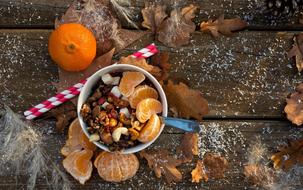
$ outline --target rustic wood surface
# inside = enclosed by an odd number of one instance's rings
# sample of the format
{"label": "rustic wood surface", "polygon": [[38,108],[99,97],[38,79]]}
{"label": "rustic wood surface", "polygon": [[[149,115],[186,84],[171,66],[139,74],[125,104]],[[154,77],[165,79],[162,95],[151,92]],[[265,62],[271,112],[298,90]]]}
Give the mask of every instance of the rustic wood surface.
{"label": "rustic wood surface", "polygon": [[[293,34],[292,30],[301,30],[303,25],[298,24],[298,15],[294,16],[287,20],[281,19],[272,23],[262,12],[261,0],[252,1],[228,0],[200,1],[180,1],[177,6],[182,6],[190,2],[194,2],[199,5],[201,9],[195,21],[196,23],[209,18],[215,18],[224,13],[227,18],[239,16],[250,23],[248,30],[236,33],[231,37],[222,36],[217,39],[212,38],[209,34],[198,32],[194,33],[190,44],[181,48],[169,48],[156,41],[160,51],[168,51],[171,57],[170,61],[172,65],[171,76],[175,79],[184,81],[194,88],[200,90],[208,101],[210,106],[210,113],[205,117],[205,121],[201,123],[204,130],[199,134],[200,159],[205,152],[216,152],[227,157],[230,167],[224,179],[195,184],[190,182],[190,172],[194,167],[194,162],[180,167],[184,178],[182,182],[171,186],[167,185],[163,179],[156,179],[154,174],[147,166],[146,161],[140,158],[140,169],[136,176],[130,180],[119,184],[108,183],[99,178],[96,171],[86,185],[82,186],[71,177],[68,178],[73,182],[74,189],[225,189],[257,189],[243,177],[243,167],[247,161],[247,149],[255,140],[259,136],[273,153],[278,145],[290,138],[302,138],[302,131],[292,125],[285,117],[283,110],[285,103],[285,97],[294,90],[295,86],[302,81],[293,61],[286,57],[287,50],[291,47]],[[47,47],[48,37],[54,24],[54,19],[65,11],[72,0],[0,0],[0,100],[19,113],[47,98],[56,92],[52,83],[58,80],[57,66],[52,62],[48,54]],[[46,134],[45,145],[50,156],[61,167],[62,157],[59,152],[67,135],[54,132],[54,121],[37,120],[35,124],[44,126],[41,130]],[[151,148],[166,148],[174,151],[179,142],[183,132],[175,129],[167,128]],[[26,189],[26,177],[22,175],[16,176],[8,170],[4,175],[0,176],[0,189]],[[154,41],[153,36],[147,35],[114,56],[116,60],[121,56],[126,55]],[[140,10],[144,5],[144,0],[133,0],[129,6],[123,1],[118,0],[121,5],[132,9],[136,16],[135,21],[141,22]],[[37,182],[37,189],[48,189],[44,179],[42,175]],[[173,0],[166,0],[164,4],[171,8]],[[125,27],[130,27],[123,19],[121,24]],[[294,189],[302,189],[302,186],[295,186]],[[212,139],[213,134],[217,134],[216,139]],[[288,32],[278,32],[284,30]]]}

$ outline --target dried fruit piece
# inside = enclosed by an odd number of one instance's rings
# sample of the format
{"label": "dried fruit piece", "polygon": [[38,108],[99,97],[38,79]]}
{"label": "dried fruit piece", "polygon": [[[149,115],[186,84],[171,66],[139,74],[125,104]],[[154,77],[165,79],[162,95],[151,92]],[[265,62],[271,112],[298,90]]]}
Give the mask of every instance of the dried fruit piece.
{"label": "dried fruit piece", "polygon": [[296,87],[296,92],[292,93],[286,100],[287,104],[284,109],[285,113],[287,114],[287,118],[295,124],[299,126],[303,124],[303,111],[302,113],[303,107],[303,82]]}
{"label": "dried fruit piece", "polygon": [[158,115],[157,114],[153,114],[149,120],[140,132],[138,139],[140,142],[145,143],[152,141],[159,133],[159,132],[161,128],[161,121]]}
{"label": "dried fruit piece", "polygon": [[211,33],[214,37],[218,37],[219,36],[219,32],[227,36],[232,35],[232,32],[244,29],[247,25],[247,23],[239,18],[229,19],[224,19],[224,15],[221,15],[218,19],[214,21],[210,20],[206,22],[202,22],[200,26],[201,31],[206,32],[211,32]]}
{"label": "dried fruit piece", "polygon": [[67,140],[65,145],[64,146],[61,150],[62,155],[67,156],[76,150],[80,150],[83,148],[88,149],[93,151],[97,148],[96,147],[93,143],[89,142],[89,140],[82,130],[81,126],[80,125],[79,119],[78,118],[74,120],[70,125],[68,133],[68,140]]}
{"label": "dried fruit piece", "polygon": [[145,6],[145,8],[141,10],[141,11],[143,18],[142,26],[149,29],[154,33],[158,30],[157,29],[163,21],[167,16],[167,15],[165,12],[166,7],[161,5],[156,5],[153,3],[146,3]]}
{"label": "dried fruit piece", "polygon": [[295,57],[296,66],[299,72],[301,72],[303,68],[303,57],[302,53],[303,47],[303,33],[301,33],[299,34],[294,36],[293,40],[294,42],[293,47],[289,50],[287,55],[288,55],[289,58],[294,57]]}
{"label": "dried fruit piece", "polygon": [[206,182],[207,182],[209,178],[208,179],[208,175],[205,172],[204,165],[203,167],[203,162],[200,160],[198,160],[196,166],[194,170],[193,169],[191,173],[192,177],[192,182],[199,183],[201,179],[205,181]]}
{"label": "dried fruit piece", "polygon": [[161,72],[161,69],[159,67],[151,65],[146,62],[146,59],[142,58],[135,58],[131,56],[127,56],[129,57],[121,57],[119,61],[120,64],[128,64],[132,65],[137,66],[147,71],[153,75],[155,76],[159,76]]}
{"label": "dried fruit piece", "polygon": [[135,154],[121,154],[117,152],[114,153],[106,152],[105,151],[100,153],[97,157],[94,162],[94,166],[96,167],[101,178],[105,180],[106,181],[115,182],[119,182],[124,181],[133,177],[136,173],[139,167],[139,162]]}
{"label": "dried fruit piece", "polygon": [[191,34],[195,31],[196,27],[195,23],[191,21],[195,16],[195,12],[197,11],[198,7],[192,4],[180,10],[181,9],[176,9],[171,12],[170,17],[163,21],[158,30],[158,40],[168,46],[173,47],[179,47],[183,45],[188,44]]}
{"label": "dried fruit piece", "polygon": [[84,184],[91,176],[93,168],[92,165],[91,159],[93,155],[93,152],[90,150],[85,149],[83,150],[76,150],[67,156],[63,161],[63,165],[67,172],[68,172],[77,180],[82,184]]}
{"label": "dried fruit piece", "polygon": [[163,175],[165,176],[167,182],[169,183],[174,182],[178,182],[182,181],[182,175],[180,171],[175,167],[179,166],[182,162],[183,161],[173,158],[175,157],[170,156],[168,151],[164,149],[159,149],[161,150],[155,150],[145,151],[145,150],[140,152],[140,156],[145,158],[147,161],[150,168],[154,171],[155,175],[159,178]]}
{"label": "dried fruit piece", "polygon": [[274,164],[274,168],[279,169],[288,170],[292,167],[297,164],[299,165],[303,165],[303,139],[299,139],[301,140],[290,141],[287,146],[280,147],[278,150],[280,151],[276,153],[271,156],[271,160],[272,160]]}
{"label": "dried fruit piece", "polygon": [[185,133],[183,136],[182,140],[180,144],[177,149],[177,153],[180,154],[181,154],[181,158],[183,162],[191,162],[193,158],[193,155],[197,155],[199,154],[198,143],[198,134],[196,133]]}
{"label": "dried fruit piece", "polygon": [[141,101],[137,104],[136,115],[137,119],[142,123],[144,123],[154,114],[161,113],[162,111],[162,106],[161,102],[153,98],[148,98]]}
{"label": "dried fruit piece", "polygon": [[129,97],[129,102],[131,107],[134,109],[136,108],[138,103],[144,99],[149,98],[151,98],[158,99],[158,95],[157,91],[153,88],[147,85],[142,85],[137,87],[136,87],[133,94]]}
{"label": "dried fruit piece", "polygon": [[145,75],[139,72],[136,72],[130,71],[128,72],[124,72],[121,80],[119,85],[119,89],[122,95],[126,97],[128,97],[133,93],[136,86],[137,86],[145,80]]}
{"label": "dried fruit piece", "polygon": [[170,107],[177,110],[180,117],[187,118],[187,119],[192,118],[194,118],[200,121],[202,120],[202,117],[208,113],[208,103],[203,97],[200,91],[191,89],[186,85],[184,83],[174,84],[170,79],[167,84],[163,86],[165,92],[167,97],[168,103]]}

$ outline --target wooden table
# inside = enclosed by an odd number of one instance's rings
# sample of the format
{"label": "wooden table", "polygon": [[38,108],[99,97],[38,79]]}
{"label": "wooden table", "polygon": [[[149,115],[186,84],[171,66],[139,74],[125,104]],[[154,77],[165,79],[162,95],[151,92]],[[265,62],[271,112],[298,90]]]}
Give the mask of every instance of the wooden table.
{"label": "wooden table", "polygon": [[[95,170],[93,176],[86,185],[82,186],[70,177],[75,189],[201,189],[255,189],[253,185],[246,180],[243,174],[243,166],[247,161],[247,148],[259,135],[272,151],[282,142],[289,138],[299,137],[303,134],[289,122],[285,118],[283,111],[285,104],[285,98],[301,80],[294,63],[285,56],[287,51],[291,46],[293,33],[289,30],[303,30],[303,25],[298,24],[297,17],[292,18],[288,21],[282,21],[272,24],[260,12],[260,0],[255,1],[237,0],[227,0],[223,2],[219,0],[207,1],[197,0],[196,3],[200,5],[201,9],[196,22],[210,18],[215,18],[224,13],[227,18],[238,16],[249,21],[248,30],[237,33],[231,37],[222,36],[217,39],[212,38],[209,34],[198,32],[194,33],[190,44],[181,48],[168,48],[157,42],[160,51],[170,51],[172,67],[171,74],[188,79],[191,87],[200,90],[208,101],[210,106],[210,112],[202,123],[205,129],[200,135],[201,155],[207,151],[220,153],[228,159],[230,166],[225,178],[197,184],[191,183],[190,171],[194,168],[194,164],[182,165],[181,170],[184,177],[183,182],[171,186],[167,185],[163,179],[157,179],[147,165],[142,159],[139,171],[133,179],[119,184],[108,183],[101,180]],[[57,66],[52,62],[48,54],[47,47],[48,37],[53,28],[54,18],[65,11],[72,0],[0,0],[0,98],[2,102],[7,104],[20,113],[31,106],[54,94],[55,90],[51,83],[58,80]],[[45,131],[45,142],[52,157],[60,166],[63,158],[59,152],[67,135],[52,132],[53,126],[48,126]],[[182,135],[181,131],[167,128],[152,148],[162,147],[174,150],[179,143]],[[26,180],[25,176],[19,176],[17,185],[15,176],[9,173],[4,176],[0,176],[0,189],[26,189]],[[116,60],[122,55],[126,55],[153,41],[152,37],[147,35],[115,56]],[[144,4],[144,0],[132,0],[130,6],[126,5],[139,15]],[[43,189],[47,188],[42,177],[38,182],[37,189]],[[210,138],[212,134],[217,134],[217,139]],[[182,1],[182,5],[193,1]],[[164,0],[168,6],[170,0]],[[142,21],[139,16],[137,22]]]}

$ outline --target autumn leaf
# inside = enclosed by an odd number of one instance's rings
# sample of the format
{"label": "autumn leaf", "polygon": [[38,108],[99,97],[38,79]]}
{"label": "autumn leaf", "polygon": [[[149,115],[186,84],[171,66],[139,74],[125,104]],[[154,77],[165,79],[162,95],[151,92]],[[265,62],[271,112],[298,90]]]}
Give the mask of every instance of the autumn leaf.
{"label": "autumn leaf", "polygon": [[229,19],[224,19],[224,15],[221,15],[216,21],[210,20],[206,22],[202,22],[200,25],[200,30],[204,32],[210,32],[214,37],[218,37],[220,33],[228,36],[232,35],[232,32],[244,29],[247,25],[247,23],[239,18]]}
{"label": "autumn leaf", "polygon": [[171,67],[171,64],[169,62],[169,53],[167,52],[162,51],[151,57],[151,65],[153,65],[159,67],[161,70],[161,72],[159,76],[156,76],[156,77],[158,81],[162,81],[166,80],[169,76],[169,72]]}
{"label": "autumn leaf", "polygon": [[275,176],[274,171],[266,166],[258,164],[251,164],[244,166],[244,174],[246,178],[254,184],[262,186],[266,186],[268,184],[273,184],[275,180]]}
{"label": "autumn leaf", "polygon": [[284,110],[287,115],[287,118],[295,124],[299,126],[303,124],[303,104],[302,100],[303,96],[303,82],[296,87],[296,92],[292,93],[288,98],[286,98],[287,105],[285,106]]}
{"label": "autumn leaf", "polygon": [[141,10],[141,11],[143,18],[142,26],[148,29],[149,29],[154,33],[156,32],[158,28],[167,16],[166,12],[165,14],[166,7],[161,5],[155,5],[155,3],[146,3],[145,6],[145,8]]}
{"label": "autumn leaf", "polygon": [[180,144],[177,148],[177,153],[181,155],[181,159],[184,163],[193,161],[192,160],[194,155],[198,155],[199,154],[198,143],[198,134],[196,133],[185,133],[183,136],[182,140]]}
{"label": "autumn leaf", "polygon": [[69,126],[70,122],[77,117],[77,114],[76,107],[73,103],[69,102],[67,102],[51,110],[45,114],[44,118],[52,118],[52,117],[56,118],[56,128],[58,132],[63,132],[66,127]]}
{"label": "autumn leaf", "polygon": [[164,44],[171,47],[180,47],[180,46],[188,44],[192,33],[196,30],[196,26],[194,22],[192,22],[192,18],[194,18],[196,10],[198,9],[198,7],[194,5],[189,5],[189,6],[182,9],[183,10],[177,9],[175,9],[171,12],[170,17],[163,21],[158,30],[158,40]]}
{"label": "autumn leaf", "polygon": [[73,2],[64,15],[60,19],[56,19],[55,24],[55,28],[56,28],[63,24],[68,23],[79,23],[90,29],[93,33],[96,38],[97,42],[97,55],[101,55],[107,52],[113,48],[115,43],[121,43],[120,35],[119,37],[118,32],[120,28],[120,25],[118,21],[112,13],[108,5],[108,1],[85,0],[80,2],[76,1]]}
{"label": "autumn leaf", "polygon": [[282,169],[287,171],[295,165],[303,165],[303,139],[299,139],[301,140],[290,141],[287,146],[283,146],[278,148],[279,152],[276,153],[271,156],[271,160],[273,161],[274,167],[276,169]]}
{"label": "autumn leaf", "polygon": [[194,170],[193,169],[191,173],[192,177],[192,182],[195,183],[199,183],[201,179],[205,181],[206,183],[209,179],[207,174],[206,174],[204,166],[202,161],[200,160],[198,160],[196,166]]}
{"label": "autumn leaf", "polygon": [[85,70],[80,72],[69,72],[62,69],[60,67],[58,68],[59,72],[59,82],[54,84],[57,90],[57,92],[60,92],[77,83],[81,80],[85,79],[89,77],[97,71],[102,68],[108,66],[112,64],[112,58],[115,51],[115,49],[112,49],[112,50],[101,56],[95,59],[93,63]]}
{"label": "autumn leaf", "polygon": [[154,172],[157,178],[160,178],[163,174],[165,177],[167,182],[169,183],[176,182],[180,182],[182,179],[182,175],[180,171],[175,167],[179,166],[182,162],[183,161],[173,158],[175,157],[170,156],[168,151],[164,149],[160,149],[158,150],[142,151],[140,152],[140,156],[145,158],[147,161],[149,166]]}
{"label": "autumn leaf", "polygon": [[166,94],[169,106],[170,107],[177,110],[179,116],[187,119],[194,118],[200,121],[202,120],[202,117],[208,113],[208,103],[203,97],[200,91],[191,89],[186,85],[184,83],[174,84],[170,79],[167,84],[163,86],[164,90]]}
{"label": "autumn leaf", "polygon": [[295,57],[296,66],[299,72],[301,72],[303,68],[303,58],[302,54],[303,42],[303,33],[301,33],[299,34],[294,36],[293,41],[294,39],[294,42],[293,47],[289,50],[288,55],[289,58]]}
{"label": "autumn leaf", "polygon": [[130,45],[144,36],[148,34],[150,34],[150,32],[146,31],[135,30],[119,29],[118,31],[119,41],[116,40],[114,46],[115,44],[115,53],[117,53],[124,49]]}
{"label": "autumn leaf", "polygon": [[220,179],[225,177],[224,174],[228,167],[228,163],[227,160],[219,155],[211,153],[207,153],[203,156],[205,157],[201,160],[198,160],[196,167],[191,173],[192,175],[192,182],[194,182],[198,183],[202,178],[204,181],[208,181],[208,179]]}

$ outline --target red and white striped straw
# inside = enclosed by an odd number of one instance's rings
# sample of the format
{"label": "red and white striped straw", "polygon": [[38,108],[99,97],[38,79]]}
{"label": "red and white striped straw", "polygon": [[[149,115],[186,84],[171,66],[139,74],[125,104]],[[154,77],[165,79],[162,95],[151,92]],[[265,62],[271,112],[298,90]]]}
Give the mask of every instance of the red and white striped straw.
{"label": "red and white striped straw", "polygon": [[[39,104],[24,112],[24,114],[26,117],[26,119],[30,120],[38,117],[44,113],[61,104],[71,99],[80,94],[82,88],[88,79],[85,79],[63,91],[54,96]],[[157,53],[158,51],[154,43],[152,43],[146,47],[132,54],[131,56],[137,58],[147,58]]]}

